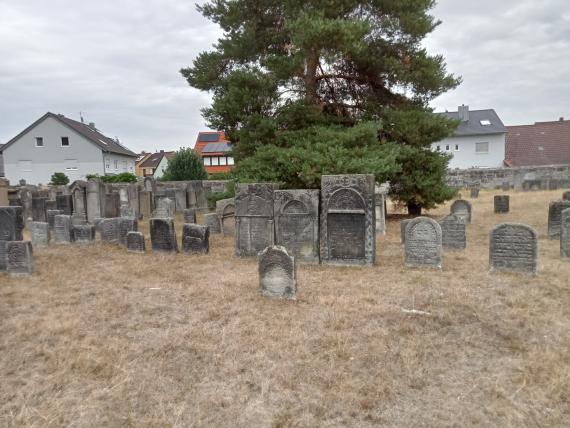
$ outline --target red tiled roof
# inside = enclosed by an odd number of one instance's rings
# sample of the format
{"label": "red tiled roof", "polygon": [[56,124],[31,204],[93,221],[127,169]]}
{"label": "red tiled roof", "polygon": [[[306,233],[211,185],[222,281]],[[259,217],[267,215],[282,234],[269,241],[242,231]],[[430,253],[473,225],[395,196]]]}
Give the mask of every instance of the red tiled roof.
{"label": "red tiled roof", "polygon": [[507,127],[508,131],[506,141],[506,156],[505,163],[509,166],[526,166],[557,165],[570,164],[570,120],[562,120],[551,122],[538,122],[533,125],[511,126]]}

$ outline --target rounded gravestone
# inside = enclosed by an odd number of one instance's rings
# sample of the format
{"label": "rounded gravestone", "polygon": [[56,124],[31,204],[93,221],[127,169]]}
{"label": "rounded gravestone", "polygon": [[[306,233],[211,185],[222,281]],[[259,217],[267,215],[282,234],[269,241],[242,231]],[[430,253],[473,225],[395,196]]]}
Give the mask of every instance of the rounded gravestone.
{"label": "rounded gravestone", "polygon": [[465,200],[460,199],[453,202],[451,206],[451,214],[458,216],[461,219],[467,224],[471,223],[472,210],[472,206],[469,202]]}
{"label": "rounded gravestone", "polygon": [[523,224],[509,223],[504,223],[494,227],[490,235],[490,245],[489,262],[491,271],[521,272],[522,273],[535,274],[537,271],[537,232],[531,227]]}
{"label": "rounded gravestone", "polygon": [[407,266],[416,267],[432,267],[441,268],[442,264],[442,231],[440,225],[432,219],[427,217],[418,217],[411,220],[407,225],[405,231],[405,262]]}
{"label": "rounded gravestone", "polygon": [[282,299],[295,299],[297,289],[296,278],[296,269],[295,258],[289,255],[285,247],[279,246],[269,246],[258,255],[260,287],[262,294],[268,297]]}

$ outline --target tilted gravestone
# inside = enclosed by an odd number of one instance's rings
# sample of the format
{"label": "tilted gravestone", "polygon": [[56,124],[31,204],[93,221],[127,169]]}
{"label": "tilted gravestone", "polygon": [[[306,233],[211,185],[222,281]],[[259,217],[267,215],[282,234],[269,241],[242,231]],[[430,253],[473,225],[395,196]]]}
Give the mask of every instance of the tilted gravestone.
{"label": "tilted gravestone", "polygon": [[570,191],[567,191],[563,193],[563,195],[562,199],[565,200],[570,201]]}
{"label": "tilted gravestone", "polygon": [[564,201],[554,201],[550,203],[548,217],[548,235],[549,239],[559,239],[561,230],[561,215],[562,211],[570,207],[570,201]]}
{"label": "tilted gravestone", "polygon": [[8,241],[6,244],[6,258],[7,272],[12,276],[19,276],[32,275],[34,267],[32,245],[30,241]]}
{"label": "tilted gravestone", "polygon": [[175,210],[174,201],[170,199],[165,197],[161,197],[156,200],[156,208],[153,213],[153,218],[174,218]]}
{"label": "tilted gravestone", "polygon": [[519,272],[533,274],[537,273],[537,234],[535,230],[529,226],[521,224],[509,223],[504,223],[494,227],[490,235],[490,245],[489,262],[491,271],[496,271]]}
{"label": "tilted gravestone", "polygon": [[48,246],[50,237],[49,226],[47,222],[32,222],[30,225],[31,243],[34,248],[44,248]]}
{"label": "tilted gravestone", "polygon": [[183,212],[184,223],[191,224],[196,224],[196,209],[190,208],[186,209],[184,209]]}
{"label": "tilted gravestone", "polygon": [[57,195],[56,197],[56,201],[57,209],[63,212],[64,215],[72,215],[73,211],[73,196],[71,195]]}
{"label": "tilted gravestone", "polygon": [[459,199],[453,202],[451,206],[451,214],[458,216],[461,219],[467,224],[471,224],[472,214],[472,206],[468,201]]}
{"label": "tilted gravestone", "polygon": [[272,298],[285,299],[295,299],[297,290],[296,275],[296,267],[295,258],[289,255],[285,247],[279,246],[270,246],[260,253],[258,259],[259,278],[262,295]]}
{"label": "tilted gravestone", "polygon": [[320,259],[323,264],[342,265],[374,265],[376,249],[374,193],[375,180],[373,175],[340,175],[330,176],[324,175],[321,179],[321,206],[320,229]]}
{"label": "tilted gravestone", "polygon": [[464,250],[466,247],[466,226],[462,219],[452,214],[439,221],[442,232],[442,243],[443,249],[450,250]]}
{"label": "tilted gravestone", "polygon": [[132,231],[138,231],[138,222],[135,218],[119,217],[119,244],[126,246],[127,244],[127,234]]}
{"label": "tilted gravestone", "polygon": [[561,217],[561,224],[560,247],[560,255],[562,259],[570,259],[570,208],[562,210]]}
{"label": "tilted gravestone", "polygon": [[91,225],[74,225],[73,228],[74,241],[79,244],[83,245],[92,243],[95,239],[95,226]]}
{"label": "tilted gravestone", "polygon": [[208,226],[192,224],[184,224],[182,238],[183,251],[187,253],[202,253],[207,254],[209,251],[209,239],[210,231]]}
{"label": "tilted gravestone", "polygon": [[101,240],[108,243],[119,243],[119,233],[120,217],[114,218],[105,218],[100,220],[97,226],[99,231]]}
{"label": "tilted gravestone", "polygon": [[210,234],[220,234],[221,232],[221,223],[217,213],[209,213],[204,215],[204,225],[208,226],[210,230]]}
{"label": "tilted gravestone", "polygon": [[418,217],[413,219],[407,224],[405,234],[405,265],[412,267],[432,267],[441,268],[442,264],[442,231],[440,225],[435,221],[427,217]]}
{"label": "tilted gravestone", "polygon": [[496,214],[500,214],[509,213],[510,209],[510,196],[508,195],[495,195],[494,198],[494,211]]}
{"label": "tilted gravestone", "polygon": [[46,209],[45,205],[48,198],[41,197],[32,198],[32,219],[35,221],[46,222]]}
{"label": "tilted gravestone", "polygon": [[274,202],[274,185],[269,183],[245,184],[237,183],[235,189],[235,214],[236,226],[235,247],[236,255],[245,257],[256,256],[261,251],[274,243],[274,214],[273,210]]}
{"label": "tilted gravestone", "polygon": [[400,221],[401,242],[401,244],[404,244],[405,242],[405,232],[407,224],[412,220],[410,219],[404,219]]}
{"label": "tilted gravestone", "polygon": [[131,231],[127,233],[127,240],[126,238],[127,246],[127,251],[135,253],[145,253],[146,249],[145,243],[145,239],[143,233],[136,231]]}
{"label": "tilted gravestone", "polygon": [[150,233],[152,250],[158,252],[167,252],[174,253],[178,252],[178,248],[177,243],[174,225],[174,221],[170,218],[152,218],[150,221]]}
{"label": "tilted gravestone", "polygon": [[23,241],[23,235],[24,224],[23,213],[23,207],[19,206],[11,206],[7,207],[0,207],[0,272],[6,271],[6,246],[8,241]]}
{"label": "tilted gravestone", "polygon": [[71,215],[56,215],[54,218],[54,242],[57,244],[67,244],[73,242],[74,237],[72,231]]}
{"label": "tilted gravestone", "polygon": [[229,198],[216,201],[216,212],[220,220],[222,232],[224,236],[235,236],[235,203],[234,198]]}
{"label": "tilted gravestone", "polygon": [[274,195],[275,235],[275,243],[286,248],[289,253],[294,256],[296,260],[311,263],[319,263],[319,190],[275,190]]}

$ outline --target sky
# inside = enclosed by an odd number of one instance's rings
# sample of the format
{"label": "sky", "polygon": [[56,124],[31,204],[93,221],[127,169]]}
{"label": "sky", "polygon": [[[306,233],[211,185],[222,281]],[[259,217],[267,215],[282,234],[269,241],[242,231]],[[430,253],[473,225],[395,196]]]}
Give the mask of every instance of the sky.
{"label": "sky", "polygon": [[[195,2],[183,0],[103,0],[93,1],[51,0],[0,0],[0,144],[6,142],[48,111],[60,113],[77,120],[81,113],[86,122],[93,122],[106,135],[117,138],[133,151],[173,150],[193,146],[198,132],[208,130],[199,110],[209,105],[209,95],[189,87],[178,70],[189,65],[199,52],[210,49],[221,33],[218,27],[204,18],[196,11]],[[440,0],[433,13],[442,23],[424,42],[430,53],[444,55],[449,72],[462,77],[463,83],[456,89],[432,101],[435,111],[454,110],[461,104],[469,105],[471,109],[494,108],[507,126],[570,117],[570,5],[567,0],[480,0],[476,1]]]}

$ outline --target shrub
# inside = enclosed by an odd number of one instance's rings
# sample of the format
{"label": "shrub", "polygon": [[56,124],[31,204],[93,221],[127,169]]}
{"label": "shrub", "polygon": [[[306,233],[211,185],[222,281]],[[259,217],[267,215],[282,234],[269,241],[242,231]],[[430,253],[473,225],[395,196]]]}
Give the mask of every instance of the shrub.
{"label": "shrub", "polygon": [[52,174],[50,184],[55,185],[67,185],[70,181],[68,176],[65,173],[61,172],[56,172]]}
{"label": "shrub", "polygon": [[203,180],[207,179],[207,174],[203,164],[203,161],[201,156],[193,150],[189,148],[181,148],[168,163],[168,165],[160,181],[172,181],[195,180]]}

